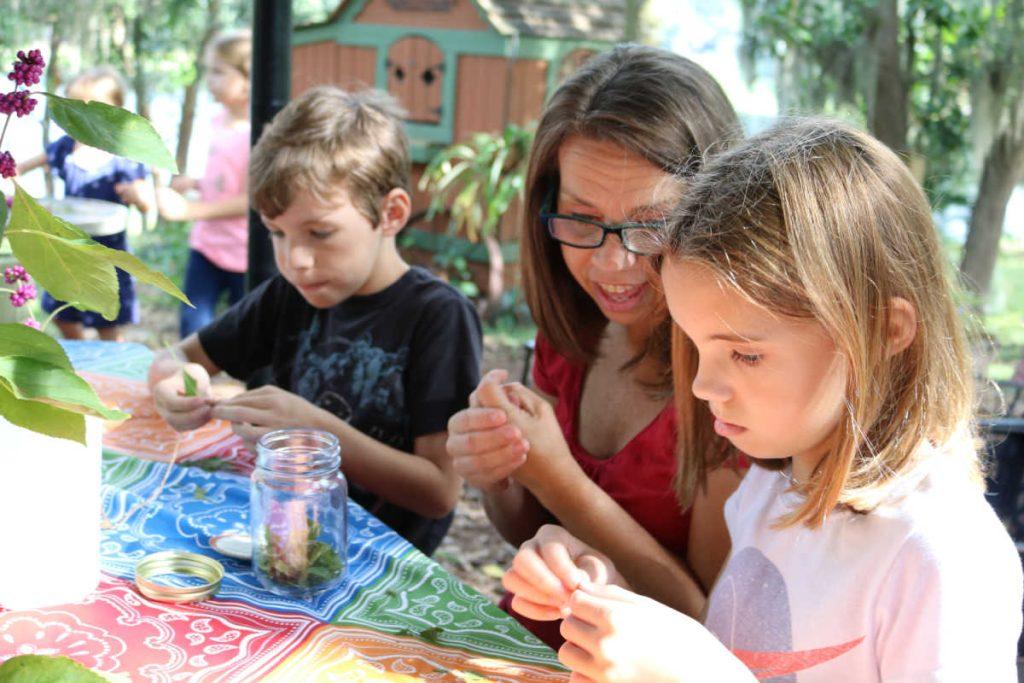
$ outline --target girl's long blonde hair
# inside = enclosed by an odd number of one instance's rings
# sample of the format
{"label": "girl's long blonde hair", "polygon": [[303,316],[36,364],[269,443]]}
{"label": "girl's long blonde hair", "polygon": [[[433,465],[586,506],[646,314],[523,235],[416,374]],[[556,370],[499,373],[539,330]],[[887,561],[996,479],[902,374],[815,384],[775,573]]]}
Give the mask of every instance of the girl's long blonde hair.
{"label": "girl's long blonde hair", "polygon": [[[849,363],[846,410],[830,449],[809,481],[797,486],[807,501],[781,523],[818,526],[837,504],[862,512],[874,509],[917,467],[923,454],[939,450],[962,457],[970,475],[981,481],[973,437],[974,388],[963,326],[955,308],[951,283],[926,197],[901,160],[876,139],[845,124],[821,119],[786,120],[715,159],[695,178],[666,234],[666,258],[706,265],[751,301],[781,315],[818,321]],[[693,418],[701,404],[690,391],[696,372],[696,351],[677,328],[674,334],[674,374],[681,452],[692,452],[690,444],[705,443],[711,426]],[[917,315],[916,335],[908,347],[898,354],[887,353],[888,307],[894,296],[912,303]],[[783,467],[787,461],[758,461],[763,467]]]}

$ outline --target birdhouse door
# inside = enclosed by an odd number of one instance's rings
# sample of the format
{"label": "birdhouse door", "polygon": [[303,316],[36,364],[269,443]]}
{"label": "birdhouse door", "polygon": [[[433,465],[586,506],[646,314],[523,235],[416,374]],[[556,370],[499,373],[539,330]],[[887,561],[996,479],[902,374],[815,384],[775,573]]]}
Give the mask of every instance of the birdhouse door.
{"label": "birdhouse door", "polygon": [[443,53],[434,42],[421,36],[408,36],[395,42],[388,51],[386,65],[388,76],[388,92],[397,98],[408,113],[407,120],[422,123],[440,123],[442,108],[442,86],[445,69]]}

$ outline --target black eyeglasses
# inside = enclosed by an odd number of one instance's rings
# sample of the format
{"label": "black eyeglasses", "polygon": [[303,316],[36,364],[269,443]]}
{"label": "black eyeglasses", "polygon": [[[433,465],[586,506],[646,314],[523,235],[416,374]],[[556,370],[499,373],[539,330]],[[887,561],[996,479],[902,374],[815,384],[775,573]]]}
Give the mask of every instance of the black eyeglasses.
{"label": "black eyeglasses", "polygon": [[566,215],[554,213],[556,192],[552,189],[546,197],[540,213],[540,219],[547,229],[550,236],[559,243],[576,248],[593,249],[601,247],[610,233],[617,235],[626,250],[639,255],[654,255],[661,252],[662,236],[665,225],[664,221],[627,222],[619,224],[607,224],[590,218],[574,215]]}

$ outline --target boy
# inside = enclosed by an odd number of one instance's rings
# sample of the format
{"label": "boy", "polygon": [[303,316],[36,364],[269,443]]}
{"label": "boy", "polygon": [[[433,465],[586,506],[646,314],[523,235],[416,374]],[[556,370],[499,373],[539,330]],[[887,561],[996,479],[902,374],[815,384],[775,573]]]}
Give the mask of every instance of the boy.
{"label": "boy", "polygon": [[[252,202],[270,232],[279,275],[261,284],[217,320],[156,356],[148,374],[158,412],[177,430],[191,430],[214,418],[229,420],[250,449],[269,430],[293,427],[319,428],[336,434],[342,446],[342,468],[349,481],[351,497],[429,555],[447,532],[462,485],[445,450],[447,418],[464,407],[479,378],[481,327],[474,309],[456,290],[420,268],[410,267],[399,254],[394,240],[410,216],[408,141],[393,100],[378,91],[350,93],[324,86],[305,93],[276,115],[251,153],[250,176]],[[209,376],[221,370],[244,380],[269,365],[273,383],[222,401],[211,397]],[[197,397],[184,397],[183,367],[197,380]]]}

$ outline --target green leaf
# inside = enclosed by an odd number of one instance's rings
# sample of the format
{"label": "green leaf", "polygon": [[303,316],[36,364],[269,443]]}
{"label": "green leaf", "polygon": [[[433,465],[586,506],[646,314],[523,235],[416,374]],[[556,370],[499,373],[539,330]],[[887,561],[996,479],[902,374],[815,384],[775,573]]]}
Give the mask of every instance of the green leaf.
{"label": "green leaf", "polygon": [[45,333],[20,323],[0,324],[0,356],[22,356],[69,370],[74,369],[63,348],[54,338]]}
{"label": "green leaf", "polygon": [[109,321],[115,319],[119,310],[118,286],[115,265],[125,270],[140,280],[153,285],[191,305],[187,298],[165,275],[151,270],[134,256],[126,252],[108,248],[94,241],[84,232],[51,214],[16,184],[16,191],[10,226],[7,236],[15,256],[51,295],[85,309],[96,311]]}
{"label": "green leaf", "polygon": [[439,637],[444,631],[443,627],[435,626],[419,631],[418,635],[420,639],[433,644],[439,644]]}
{"label": "green leaf", "polygon": [[197,385],[196,381],[188,372],[183,369],[182,371],[182,375],[184,386],[184,392],[186,397],[193,397],[197,395]]}
{"label": "green leaf", "polygon": [[109,264],[91,257],[88,253],[74,245],[90,242],[86,233],[55,217],[42,207],[16,184],[14,204],[7,236],[15,256],[40,284],[54,297],[100,313],[109,320],[116,318],[119,309],[118,286],[115,269]]}
{"label": "green leaf", "polygon": [[108,680],[68,657],[40,655],[21,655],[10,658],[0,666],[0,680],[4,683],[104,683]]}
{"label": "green leaf", "polygon": [[154,166],[167,169],[174,173],[178,170],[173,157],[149,121],[124,109],[99,102],[84,102],[79,100],[69,99],[47,93],[49,116],[70,136],[80,143],[101,149],[116,155]]}
{"label": "green leaf", "polygon": [[0,382],[0,415],[13,424],[35,432],[58,438],[67,439],[85,445],[85,419],[84,415],[59,408],[38,401],[20,400],[8,389],[6,383]]}
{"label": "green leaf", "polygon": [[6,388],[18,399],[37,401],[67,410],[100,417],[110,420],[126,420],[130,415],[106,407],[89,384],[72,370],[20,356],[0,356],[0,384],[6,384]]}
{"label": "green leaf", "polygon": [[6,228],[6,224],[9,211],[6,201],[6,195],[2,192],[0,192],[0,242],[2,242],[3,236]]}

